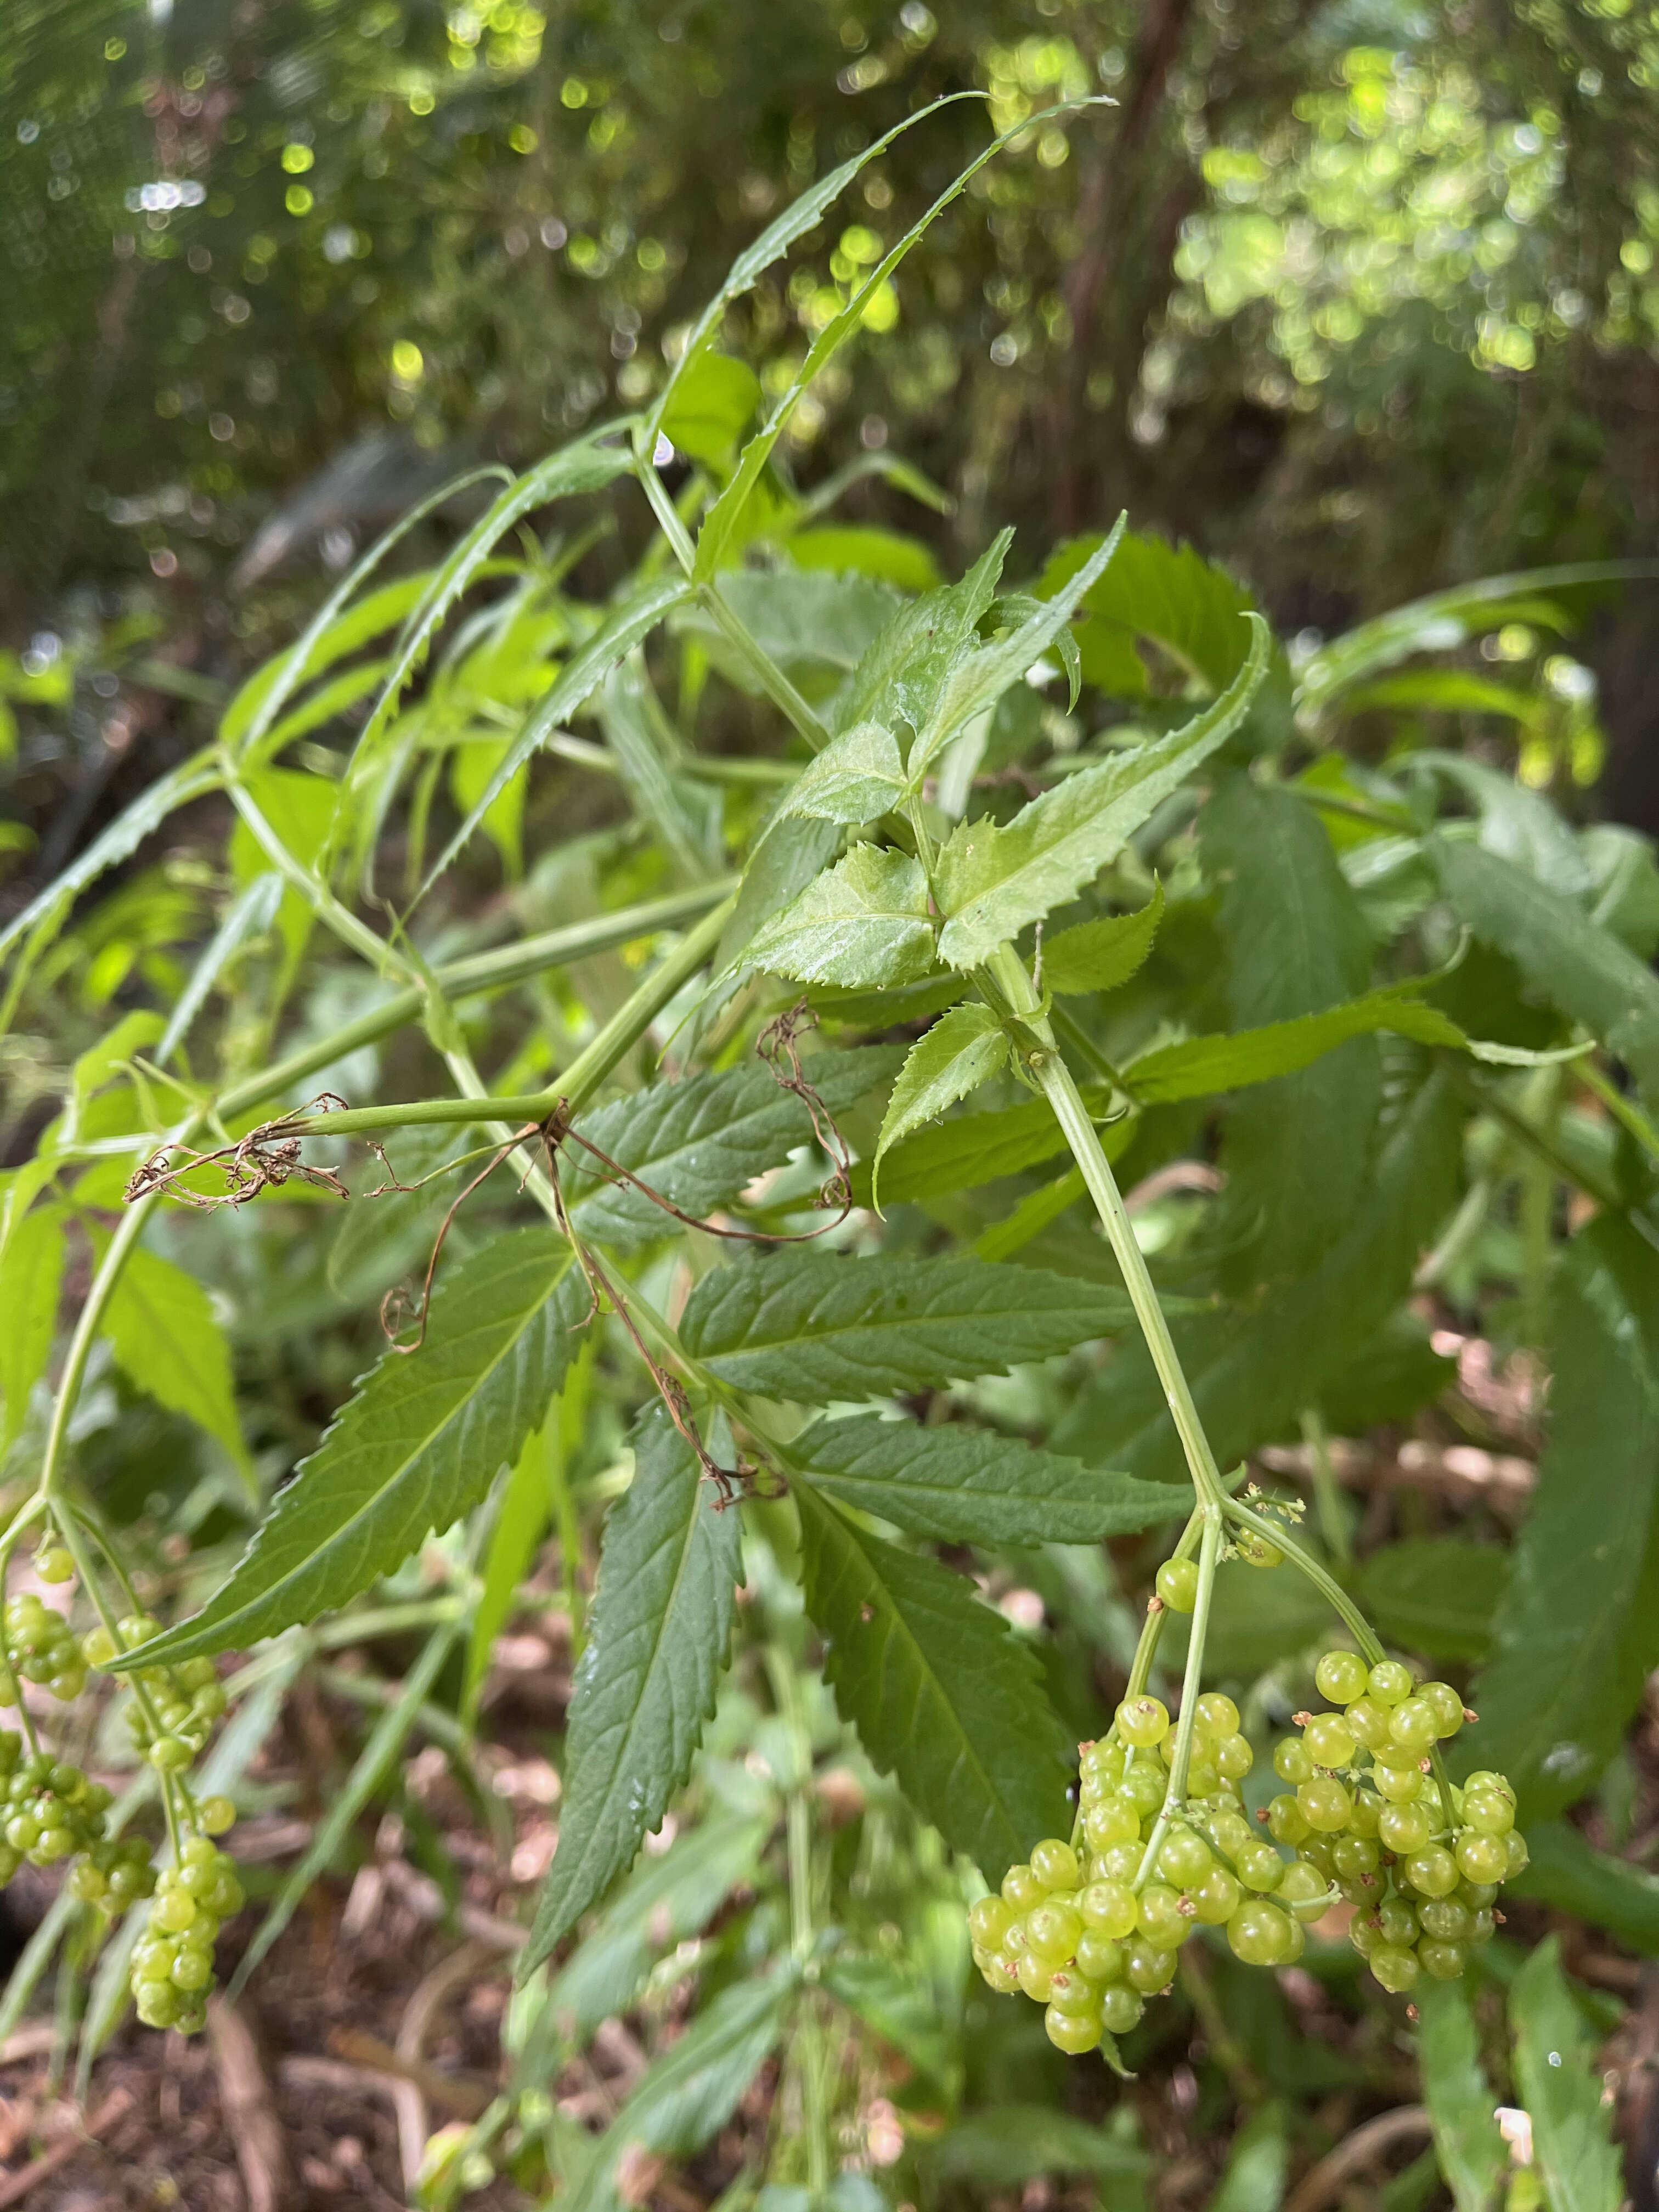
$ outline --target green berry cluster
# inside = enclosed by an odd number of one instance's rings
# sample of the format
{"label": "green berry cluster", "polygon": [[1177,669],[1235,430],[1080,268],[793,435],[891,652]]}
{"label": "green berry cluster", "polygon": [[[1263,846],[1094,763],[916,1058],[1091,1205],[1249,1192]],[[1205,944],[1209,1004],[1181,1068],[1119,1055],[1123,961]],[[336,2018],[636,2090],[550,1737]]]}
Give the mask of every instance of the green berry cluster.
{"label": "green berry cluster", "polygon": [[[148,1712],[143,1701],[133,1700],[127,1723],[137,1743],[155,1767],[165,1774],[185,1768],[204,1747],[215,1723],[225,1710],[227,1698],[210,1659],[198,1656],[173,1667],[160,1666],[141,1669],[136,1678],[148,1692]],[[118,1622],[116,1635],[101,1626],[88,1633],[80,1648],[85,1664],[101,1668],[110,1666],[120,1649],[131,1650],[161,1632],[161,1624],[149,1615],[132,1615]]]}
{"label": "green berry cluster", "polygon": [[1250,1822],[1238,1790],[1254,1760],[1231,1698],[1210,1692],[1197,1699],[1184,1800],[1159,1832],[1176,1741],[1166,1707],[1145,1694],[1120,1705],[1109,1737],[1082,1747],[1079,1810],[1073,1840],[1046,1839],[969,1914],[975,1961],[988,1986],[1044,2004],[1046,2033],[1060,2050],[1080,2054],[1137,2025],[1146,1997],[1170,1985],[1180,1947],[1200,1925],[1220,1926],[1242,1962],[1273,1968],[1294,1963],[1304,1948],[1304,1928],[1345,1897],[1358,1905],[1352,1939],[1386,1989],[1409,1989],[1420,1971],[1444,1979],[1462,1972],[1469,1947],[1491,1936],[1495,1884],[1526,1864],[1525,1845],[1514,1830],[1514,1796],[1500,1776],[1477,1775],[1449,1796],[1449,1822],[1425,1752],[1464,1723],[1462,1703],[1447,1684],[1416,1684],[1408,1668],[1389,1661],[1370,1669],[1351,1651],[1333,1651],[1319,1661],[1318,1686],[1346,1713],[1297,1716],[1304,1732],[1277,1747],[1274,1771],[1294,1787]]}
{"label": "green berry cluster", "polygon": [[1166,1798],[1174,1742],[1168,1711],[1158,1698],[1141,1695],[1121,1705],[1109,1737],[1082,1747],[1080,1802],[1074,1843],[1048,1838],[1005,1877],[1000,1895],[980,1899],[969,1916],[975,1962],[991,1988],[1024,1993],[1045,2005],[1046,2032],[1060,2050],[1079,2054],[1137,2024],[1147,1996],[1167,1988],[1174,1974],[1178,1950],[1198,1925],[1224,1926],[1236,1953],[1255,1964],[1286,1964],[1299,1954],[1304,1940],[1299,1920],[1325,1910],[1325,1881],[1292,1883],[1290,1898],[1307,1908],[1297,1916],[1257,1893],[1279,1884],[1245,1878],[1255,1852],[1265,1851],[1281,1876],[1286,1871],[1276,1850],[1259,1842],[1239,1803],[1238,1786],[1254,1762],[1232,1699],[1210,1692],[1198,1699],[1182,1817],[1168,1824],[1145,1883],[1139,1879]]}
{"label": "green berry cluster", "polygon": [[1351,1650],[1331,1650],[1317,1662],[1316,1686],[1340,1712],[1296,1715],[1302,1735],[1282,1741],[1274,1754],[1275,1771],[1295,1792],[1276,1797],[1265,1814],[1270,1832],[1323,1872],[1356,1907],[1350,1938],[1385,1990],[1408,1991],[1422,1974],[1444,1981],[1462,1977],[1471,1949],[1492,1938],[1498,1887],[1528,1864],[1528,1847],[1515,1826],[1516,1796],[1505,1777],[1486,1770],[1471,1773],[1460,1788],[1436,1778],[1431,1753],[1470,1720],[1455,1690],[1442,1681],[1418,1681],[1402,1662],[1385,1660],[1370,1668]]}
{"label": "green berry cluster", "polygon": [[[38,1595],[29,1591],[8,1599],[0,1617],[0,1642],[3,1646],[3,1660],[0,1666],[0,1706],[16,1706],[21,1698],[21,1682],[45,1687],[54,1698],[67,1703],[80,1695],[85,1685],[88,1664],[78,1639],[62,1615],[46,1605]],[[36,1560],[37,1570],[57,1565],[59,1555],[48,1550]]]}
{"label": "green berry cluster", "polygon": [[[81,1769],[43,1752],[29,1752],[17,1734],[0,1730],[0,1882],[9,1881],[25,1860],[40,1868],[54,1864],[77,1852],[114,1850],[103,1843],[111,1793],[100,1785],[89,1783]],[[135,1877],[129,1895],[143,1893]]]}
{"label": "green berry cluster", "polygon": [[205,2022],[207,1996],[214,1984],[214,1948],[222,1923],[240,1908],[245,1899],[234,1859],[214,1844],[212,1834],[223,1832],[234,1822],[234,1809],[227,1800],[209,1798],[198,1808],[202,1828],[181,1839],[177,1863],[160,1873],[143,1929],[131,1955],[131,1985],[139,2018],[145,2026],[196,2033]]}

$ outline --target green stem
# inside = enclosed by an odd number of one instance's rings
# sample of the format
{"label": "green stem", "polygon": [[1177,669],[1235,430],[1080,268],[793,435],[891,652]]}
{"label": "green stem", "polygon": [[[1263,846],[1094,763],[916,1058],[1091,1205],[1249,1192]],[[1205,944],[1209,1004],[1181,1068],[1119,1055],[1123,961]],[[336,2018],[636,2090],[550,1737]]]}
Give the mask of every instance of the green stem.
{"label": "green stem", "polygon": [[553,1085],[538,1093],[432,1100],[292,1117],[284,1125],[285,1133],[339,1135],[406,1127],[462,1123],[490,1117],[518,1124],[544,1120],[563,1100],[574,1113],[594,1093],[655,1018],[709,957],[718,943],[736,900],[724,898],[641,984]]}
{"label": "green stem", "polygon": [[1025,1054],[1027,1067],[1051,1107],[1096,1205],[1164,1390],[1200,1502],[1215,1503],[1224,1495],[1218,1470],[1148,1269],[1088,1109],[1043,1018],[1030,980],[1011,947],[1004,947],[1007,958],[992,963],[993,980],[1012,1003],[1012,1011],[1039,1040],[1039,1048]]}
{"label": "green stem", "polygon": [[[730,878],[438,965],[431,974],[444,995],[457,1000],[521,982],[546,969],[696,921],[735,888]],[[295,1084],[356,1049],[380,1040],[417,1018],[426,1000],[426,991],[411,987],[392,995],[364,1016],[301,1049],[222,1093],[218,1109],[228,1121],[283,1095]]]}
{"label": "green stem", "polygon": [[699,603],[720,629],[751,675],[814,752],[822,751],[830,741],[830,732],[789,679],[763,649],[713,582],[705,582],[696,589]]}
{"label": "green stem", "polygon": [[1574,1185],[1605,1209],[1616,1212],[1623,1210],[1624,1202],[1618,1192],[1561,1152],[1527,1117],[1498,1093],[1477,1083],[1449,1054],[1445,1058],[1453,1086],[1476,1111],[1492,1118],[1565,1181]]}
{"label": "green stem", "polygon": [[1224,1532],[1220,1504],[1206,1500],[1194,1517],[1201,1522],[1197,1589],[1191,1625],[1175,1744],[1165,1796],[1135,1878],[1134,1887],[1138,1893],[1150,1879],[1171,1821],[1184,1802],[1212,1595]]}
{"label": "green stem", "polygon": [[1659,1161],[1659,1127],[1589,1060],[1572,1063],[1571,1073],[1608,1110],[1652,1158]]}
{"label": "green stem", "polygon": [[1267,1519],[1234,1498],[1226,1498],[1223,1508],[1227,1518],[1277,1547],[1325,1597],[1355,1637],[1368,1664],[1376,1664],[1386,1656],[1384,1650],[1361,1612],[1335,1579],[1294,1540],[1282,1523]]}

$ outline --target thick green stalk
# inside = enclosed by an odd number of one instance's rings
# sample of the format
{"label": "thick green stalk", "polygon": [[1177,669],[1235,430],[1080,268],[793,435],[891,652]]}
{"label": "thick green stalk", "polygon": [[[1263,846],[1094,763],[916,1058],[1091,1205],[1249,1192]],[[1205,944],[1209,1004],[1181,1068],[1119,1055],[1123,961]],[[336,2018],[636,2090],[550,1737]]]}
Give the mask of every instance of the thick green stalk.
{"label": "thick green stalk", "polygon": [[1282,1522],[1267,1518],[1232,1498],[1224,1499],[1224,1517],[1278,1548],[1324,1596],[1356,1638],[1369,1666],[1376,1664],[1386,1656],[1383,1648],[1359,1609],[1336,1580],[1296,1542]]}
{"label": "thick green stalk", "polygon": [[763,690],[815,752],[822,750],[830,741],[830,732],[793,684],[759,645],[723,597],[716,584],[710,582],[698,586],[697,599]]}
{"label": "thick green stalk", "polygon": [[1206,1501],[1199,1508],[1201,1524],[1197,1589],[1191,1624],[1175,1743],[1164,1800],[1136,1875],[1134,1887],[1138,1892],[1149,1881],[1170,1823],[1184,1802],[1215,1577],[1223,1541],[1224,1528],[1219,1504]]}
{"label": "thick green stalk", "polygon": [[996,993],[1036,1042],[1022,1054],[1029,1073],[1048,1102],[1097,1209],[1164,1390],[1200,1504],[1216,1502],[1224,1495],[1220,1476],[1152,1281],[1087,1107],[1057,1046],[1030,977],[1012,946],[1004,945],[990,965],[989,975]]}
{"label": "thick green stalk", "polygon": [[553,1085],[538,1093],[433,1100],[290,1117],[284,1124],[284,1133],[342,1135],[405,1127],[460,1123],[491,1118],[514,1124],[544,1120],[563,1100],[574,1112],[592,1095],[658,1015],[706,962],[718,944],[735,900],[728,895],[641,985]]}

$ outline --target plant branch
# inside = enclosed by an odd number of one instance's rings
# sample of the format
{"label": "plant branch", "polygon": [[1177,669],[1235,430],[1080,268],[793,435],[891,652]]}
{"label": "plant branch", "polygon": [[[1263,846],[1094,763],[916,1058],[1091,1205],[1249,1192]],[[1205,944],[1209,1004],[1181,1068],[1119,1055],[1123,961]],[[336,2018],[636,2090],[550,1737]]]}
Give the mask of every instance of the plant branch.
{"label": "plant branch", "polygon": [[821,751],[830,742],[830,732],[790,680],[763,649],[713,582],[705,582],[696,590],[699,603],[714,621],[764,691],[815,752]]}
{"label": "plant branch", "polygon": [[1211,1607],[1224,1530],[1220,1504],[1206,1500],[1194,1518],[1201,1522],[1197,1593],[1192,1618],[1174,1749],[1165,1796],[1135,1878],[1134,1887],[1139,1893],[1150,1879],[1171,1820],[1184,1802]]}
{"label": "plant branch", "polygon": [[1277,1547],[1325,1597],[1356,1638],[1368,1664],[1376,1664],[1386,1656],[1384,1650],[1361,1612],[1339,1583],[1292,1538],[1281,1522],[1269,1520],[1231,1497],[1224,1499],[1224,1511],[1227,1518]]}

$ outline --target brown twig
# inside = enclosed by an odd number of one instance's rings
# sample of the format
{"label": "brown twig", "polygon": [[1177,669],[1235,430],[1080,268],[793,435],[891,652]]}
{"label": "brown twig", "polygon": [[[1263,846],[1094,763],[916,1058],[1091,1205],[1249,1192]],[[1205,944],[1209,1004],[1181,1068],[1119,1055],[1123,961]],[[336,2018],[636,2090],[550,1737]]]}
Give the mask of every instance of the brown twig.
{"label": "brown twig", "polygon": [[[303,1109],[295,1109],[251,1131],[237,1142],[204,1154],[182,1145],[164,1146],[150,1155],[132,1175],[123,1195],[129,1205],[158,1191],[200,1210],[245,1205],[268,1188],[279,1187],[295,1177],[346,1200],[350,1194],[335,1170],[308,1166],[301,1157],[301,1137],[284,1133],[294,1122],[313,1114],[345,1109],[346,1102],[334,1093],[322,1092]],[[227,1189],[218,1194],[191,1191],[182,1180],[185,1175],[204,1166],[218,1166],[225,1180]]]}
{"label": "brown twig", "polygon": [[254,2038],[240,2012],[228,2000],[216,1996],[209,2004],[209,2028],[224,2123],[234,2143],[249,2212],[283,2212],[295,2203],[295,2186],[281,2129]]}
{"label": "brown twig", "polygon": [[0,2181],[0,2210],[25,2203],[40,2184],[64,2167],[89,2142],[107,2131],[130,2108],[133,2100],[125,2089],[114,2091],[88,2121],[84,2131],[76,2130],[10,2177]]}
{"label": "brown twig", "polygon": [[1399,2142],[1432,2133],[1428,2114],[1422,2106],[1407,2106],[1381,2114],[1355,2130],[1309,2171],[1284,2203],[1283,2212],[1316,2212],[1335,2198],[1346,2179]]}

